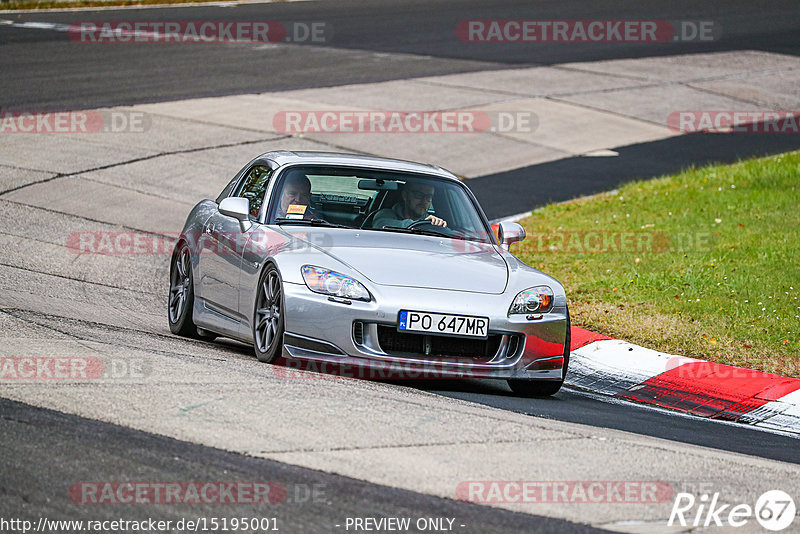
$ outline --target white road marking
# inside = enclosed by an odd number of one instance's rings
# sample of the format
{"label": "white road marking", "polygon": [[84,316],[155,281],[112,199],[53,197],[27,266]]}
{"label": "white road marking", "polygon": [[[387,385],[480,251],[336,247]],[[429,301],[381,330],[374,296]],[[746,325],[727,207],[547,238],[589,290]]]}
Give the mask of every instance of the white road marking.
{"label": "white road marking", "polygon": [[174,4],[172,3],[158,4],[102,6],[84,7],[65,7],[42,9],[38,9],[25,11],[15,10],[0,10],[0,13],[10,14],[11,13],[15,14],[23,12],[28,13],[32,12],[39,13],[59,12],[88,11],[126,10],[137,9],[187,8],[196,7],[218,7],[223,8],[236,7],[243,3],[252,4],[273,3],[279,1],[297,2],[310,1],[308,0],[247,0],[245,3],[240,0],[233,0],[231,1],[207,2],[191,2]]}
{"label": "white road marking", "polygon": [[584,157],[613,157],[620,156],[618,152],[608,149],[600,149],[583,154]]}
{"label": "white road marking", "polygon": [[69,31],[70,25],[56,23],[44,22],[23,22],[19,23],[17,22],[9,21],[10,25],[21,28],[32,29],[50,30],[54,31],[65,32]]}

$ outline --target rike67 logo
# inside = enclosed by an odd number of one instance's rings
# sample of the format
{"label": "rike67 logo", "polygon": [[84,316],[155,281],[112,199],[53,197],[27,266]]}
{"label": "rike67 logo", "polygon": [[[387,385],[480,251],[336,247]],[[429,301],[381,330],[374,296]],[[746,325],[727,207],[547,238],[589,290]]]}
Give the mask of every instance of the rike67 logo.
{"label": "rike67 logo", "polygon": [[677,525],[697,527],[722,526],[741,527],[747,524],[754,518],[764,529],[771,531],[782,531],[791,525],[796,515],[796,507],[792,497],[782,490],[771,490],[762,494],[756,501],[755,506],[745,503],[733,505],[728,503],[723,504],[720,500],[720,493],[716,492],[712,496],[704,493],[698,499],[692,493],[677,493],[667,526]]}

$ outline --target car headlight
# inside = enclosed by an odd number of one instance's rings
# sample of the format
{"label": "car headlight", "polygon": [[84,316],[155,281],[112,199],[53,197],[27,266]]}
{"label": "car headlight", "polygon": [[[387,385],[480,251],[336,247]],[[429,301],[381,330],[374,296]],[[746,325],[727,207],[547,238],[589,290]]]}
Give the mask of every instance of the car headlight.
{"label": "car headlight", "polygon": [[536,286],[522,291],[516,296],[509,309],[508,315],[516,314],[545,313],[551,311],[553,307],[554,294],[551,288],[547,286]]}
{"label": "car headlight", "polygon": [[347,299],[369,301],[371,298],[369,292],[361,283],[354,279],[336,272],[324,268],[308,265],[304,265],[301,269],[304,281],[309,289],[314,292]]}

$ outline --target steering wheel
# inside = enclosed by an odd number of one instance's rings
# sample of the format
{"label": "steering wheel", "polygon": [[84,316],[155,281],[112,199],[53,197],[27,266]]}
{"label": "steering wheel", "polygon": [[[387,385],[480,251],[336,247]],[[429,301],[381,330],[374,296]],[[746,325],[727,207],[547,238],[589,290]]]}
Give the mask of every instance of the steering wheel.
{"label": "steering wheel", "polygon": [[436,233],[440,234],[445,237],[455,237],[459,232],[449,227],[447,227],[434,225],[430,220],[426,219],[425,220],[415,221],[407,227],[410,231],[411,230],[422,227],[430,227],[430,230]]}
{"label": "steering wheel", "polygon": [[[427,225],[433,225],[432,222],[428,219],[422,219],[424,220],[419,220],[412,223],[406,228],[411,229],[413,229],[421,227]],[[437,227],[440,228],[444,228],[442,227]]]}

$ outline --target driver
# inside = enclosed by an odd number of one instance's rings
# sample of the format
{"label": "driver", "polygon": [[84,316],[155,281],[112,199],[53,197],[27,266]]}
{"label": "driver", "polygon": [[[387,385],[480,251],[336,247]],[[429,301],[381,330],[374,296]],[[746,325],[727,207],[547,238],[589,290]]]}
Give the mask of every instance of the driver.
{"label": "driver", "polygon": [[276,218],[287,218],[287,215],[293,215],[288,218],[308,219],[318,217],[309,204],[311,197],[311,182],[305,175],[299,174],[293,174],[288,176],[283,186],[280,199],[280,203],[277,210]]}
{"label": "driver", "polygon": [[447,227],[447,222],[443,219],[427,213],[435,193],[434,185],[410,182],[405,184],[401,192],[402,201],[397,203],[391,208],[385,208],[376,213],[372,224],[374,228],[381,228],[385,226],[390,226],[406,228],[418,221],[428,220],[434,226]]}

